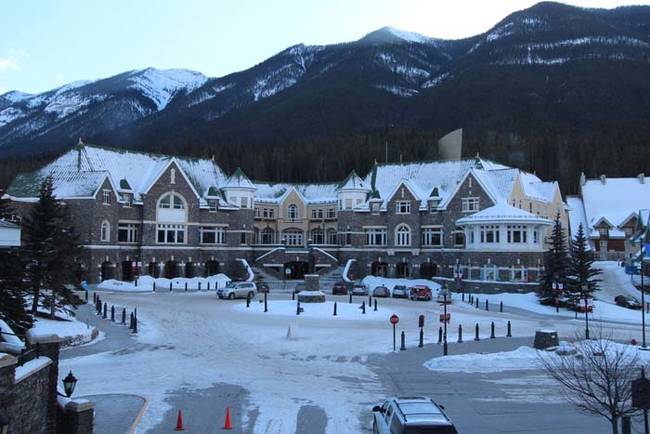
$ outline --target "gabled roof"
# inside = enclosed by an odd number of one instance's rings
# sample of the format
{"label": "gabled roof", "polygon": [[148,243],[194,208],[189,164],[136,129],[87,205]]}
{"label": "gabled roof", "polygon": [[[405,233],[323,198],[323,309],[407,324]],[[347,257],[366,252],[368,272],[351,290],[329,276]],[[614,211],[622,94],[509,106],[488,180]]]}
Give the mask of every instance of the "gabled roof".
{"label": "gabled roof", "polygon": [[385,200],[388,203],[399,190],[400,192],[400,187],[405,186],[416,200],[421,201],[423,196],[423,192],[418,190],[408,179],[403,179],[398,183],[396,184],[394,189],[388,194]]}
{"label": "gabled roof", "polygon": [[222,189],[235,188],[253,190],[257,189],[251,181],[246,175],[241,168],[237,168],[233,174],[226,180],[225,184],[221,187]]}
{"label": "gabled roof", "polygon": [[281,203],[284,199],[291,191],[295,191],[303,200],[306,204],[333,203],[337,203],[337,197],[338,183],[320,183],[310,184],[288,183],[268,183],[256,181],[254,184],[256,188],[255,196],[255,200],[260,202],[277,204]]}
{"label": "gabled roof", "polygon": [[341,184],[339,190],[354,190],[371,191],[368,185],[362,178],[358,176],[354,169],[346,178]]}
{"label": "gabled roof", "polygon": [[517,223],[527,223],[547,225],[552,224],[549,219],[533,214],[512,206],[505,202],[500,202],[493,206],[457,220],[456,223],[459,225],[486,223],[506,223],[510,222]]}
{"label": "gabled roof", "polygon": [[570,233],[572,237],[576,235],[580,224],[582,224],[584,232],[587,236],[590,230],[586,222],[586,217],[583,203],[581,197],[572,196],[568,196],[567,201],[569,220]]}

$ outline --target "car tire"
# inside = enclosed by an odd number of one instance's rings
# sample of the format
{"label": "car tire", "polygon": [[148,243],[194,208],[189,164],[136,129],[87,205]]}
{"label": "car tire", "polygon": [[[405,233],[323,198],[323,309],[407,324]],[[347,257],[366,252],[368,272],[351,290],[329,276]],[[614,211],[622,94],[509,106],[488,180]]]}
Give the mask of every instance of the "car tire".
{"label": "car tire", "polygon": [[229,301],[230,300],[234,300],[235,296],[235,294],[234,293],[230,293],[228,296]]}

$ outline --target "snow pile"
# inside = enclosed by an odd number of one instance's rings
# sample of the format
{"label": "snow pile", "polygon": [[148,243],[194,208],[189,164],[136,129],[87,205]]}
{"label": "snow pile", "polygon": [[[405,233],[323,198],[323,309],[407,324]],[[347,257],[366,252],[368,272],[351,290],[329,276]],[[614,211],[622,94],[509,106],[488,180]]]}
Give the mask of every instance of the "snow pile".
{"label": "snow pile", "polygon": [[392,295],[393,286],[400,285],[410,287],[417,285],[425,285],[429,287],[434,294],[441,288],[441,285],[432,281],[424,279],[413,279],[391,278],[378,277],[368,275],[361,282],[371,291],[378,286],[384,286],[388,288]]}
{"label": "snow pile", "polygon": [[303,310],[300,315],[296,315],[297,307],[297,302],[289,300],[278,300],[268,301],[268,312],[264,313],[264,302],[253,300],[249,308],[247,308],[245,303],[239,303],[233,306],[234,310],[245,313],[258,314],[273,316],[289,316],[298,319],[301,317],[306,318],[330,319],[339,321],[343,320],[358,321],[370,320],[375,321],[388,321],[388,319],[393,312],[380,306],[376,312],[366,304],[366,314],[362,314],[361,303],[357,301],[351,303],[337,303],[337,316],[333,316],[334,302],[316,303],[301,303],[300,306]]}
{"label": "snow pile", "polygon": [[447,372],[486,373],[492,373],[510,370],[521,370],[538,369],[542,367],[539,364],[539,351],[530,347],[523,346],[515,350],[507,352],[501,352],[485,354],[475,353],[456,355],[434,358],[424,363],[424,367],[432,371]]}
{"label": "snow pile", "polygon": [[73,317],[69,316],[64,320],[54,320],[42,318],[36,318],[33,326],[28,332],[29,338],[36,338],[46,336],[55,335],[63,340],[62,346],[75,346],[87,343],[91,341],[98,336],[98,329],[80,321]]}
{"label": "snow pile", "polygon": [[153,291],[153,285],[156,284],[156,290],[169,290],[171,282],[172,289],[179,289],[184,290],[187,284],[187,290],[199,290],[199,283],[202,290],[207,290],[209,282],[211,290],[224,287],[232,280],[229,277],[222,273],[204,278],[200,277],[188,278],[181,277],[172,279],[162,278],[156,278],[146,275],[140,277],[137,281],[137,287],[135,282],[128,282],[111,279],[106,280],[97,285],[97,289],[106,291],[125,292],[149,292]]}

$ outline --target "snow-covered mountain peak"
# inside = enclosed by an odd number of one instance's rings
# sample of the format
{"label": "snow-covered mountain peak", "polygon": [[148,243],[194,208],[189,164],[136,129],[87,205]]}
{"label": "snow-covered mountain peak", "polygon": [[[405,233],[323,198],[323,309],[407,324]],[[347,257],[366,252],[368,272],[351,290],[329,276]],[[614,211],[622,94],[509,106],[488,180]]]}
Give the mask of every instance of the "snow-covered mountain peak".
{"label": "snow-covered mountain peak", "polygon": [[129,87],[140,91],[155,104],[158,110],[164,109],[172,98],[177,92],[182,91],[189,93],[201,86],[209,79],[199,72],[183,69],[171,69],[161,70],[153,68],[145,68],[147,69],[133,71],[128,79],[132,83]]}
{"label": "snow-covered mountain peak", "polygon": [[33,96],[32,94],[13,90],[15,91],[10,91],[4,94],[0,95],[0,98],[2,98],[9,102],[14,103],[24,100]]}
{"label": "snow-covered mountain peak", "polygon": [[406,31],[392,27],[386,26],[372,32],[364,36],[359,42],[380,43],[411,43],[432,44],[436,44],[437,39],[417,33]]}

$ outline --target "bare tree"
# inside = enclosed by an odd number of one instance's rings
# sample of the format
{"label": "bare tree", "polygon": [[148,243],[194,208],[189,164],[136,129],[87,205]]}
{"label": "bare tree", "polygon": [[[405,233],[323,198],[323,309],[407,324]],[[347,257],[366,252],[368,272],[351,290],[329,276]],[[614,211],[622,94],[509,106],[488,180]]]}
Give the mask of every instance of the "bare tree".
{"label": "bare tree", "polygon": [[598,340],[579,340],[575,343],[576,355],[559,355],[555,353],[540,353],[541,365],[548,374],[560,384],[564,396],[566,400],[585,412],[601,416],[610,421],[612,434],[618,434],[618,420],[624,416],[631,416],[639,411],[631,406],[631,382],[639,377],[642,367],[637,348],[615,343],[608,339],[603,339],[602,334]]}

